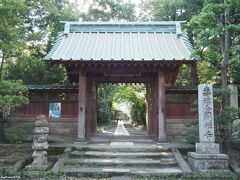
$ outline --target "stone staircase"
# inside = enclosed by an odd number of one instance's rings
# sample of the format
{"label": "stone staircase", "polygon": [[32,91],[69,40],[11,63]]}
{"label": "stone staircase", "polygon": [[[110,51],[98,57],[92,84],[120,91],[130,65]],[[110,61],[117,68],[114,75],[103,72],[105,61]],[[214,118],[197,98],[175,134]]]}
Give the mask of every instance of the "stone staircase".
{"label": "stone staircase", "polygon": [[177,162],[174,157],[173,153],[171,149],[165,148],[160,148],[156,146],[152,143],[138,143],[118,141],[113,141],[115,142],[99,144],[89,146],[77,145],[70,150],[68,155],[61,165],[60,170],[63,173],[67,176],[86,177],[124,177],[149,177],[149,178],[162,176],[171,174],[172,175],[178,176],[183,173]]}

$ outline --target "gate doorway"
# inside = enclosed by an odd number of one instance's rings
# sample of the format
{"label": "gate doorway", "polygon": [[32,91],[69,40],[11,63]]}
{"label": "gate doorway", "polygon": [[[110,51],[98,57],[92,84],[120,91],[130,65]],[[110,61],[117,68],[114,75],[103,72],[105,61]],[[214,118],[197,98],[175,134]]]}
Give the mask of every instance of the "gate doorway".
{"label": "gate doorway", "polygon": [[138,83],[134,84],[130,83],[124,84],[123,83],[119,84],[104,84],[100,83],[102,84],[98,84],[97,93],[97,123],[96,134],[100,135],[121,136],[135,136],[142,135],[147,136],[146,127],[146,110],[147,112],[146,105],[146,84],[142,83]]}

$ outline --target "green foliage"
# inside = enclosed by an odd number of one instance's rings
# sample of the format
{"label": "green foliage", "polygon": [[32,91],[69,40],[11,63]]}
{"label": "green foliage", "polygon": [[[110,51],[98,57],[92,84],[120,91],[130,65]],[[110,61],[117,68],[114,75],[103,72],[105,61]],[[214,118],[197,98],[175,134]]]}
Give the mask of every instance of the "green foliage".
{"label": "green foliage", "polygon": [[196,172],[188,173],[184,174],[181,178],[181,180],[187,180],[194,179],[198,180],[203,179],[210,180],[214,179],[223,180],[227,179],[236,180],[238,179],[238,176],[232,172],[231,171],[217,170],[212,170],[214,171],[202,172]]}
{"label": "green foliage", "polygon": [[18,161],[14,164],[13,168],[12,168],[7,171],[5,171],[5,175],[12,176],[20,176],[21,174],[21,170],[26,166],[28,161],[29,161],[30,158],[26,159],[23,159]]}
{"label": "green foliage", "polygon": [[127,102],[131,104],[131,110],[130,112],[131,118],[136,124],[141,125],[145,125],[146,123],[146,112],[145,97],[146,93],[145,90],[145,86],[139,84],[134,86],[124,85],[112,85],[100,84],[98,87],[98,95],[97,106],[98,110],[97,111],[97,116],[98,122],[99,124],[108,122],[113,116],[113,110],[120,110],[115,107],[117,109],[113,109],[113,102],[119,103],[123,102]]}
{"label": "green foliage", "polygon": [[21,124],[12,126],[14,127],[6,128],[5,131],[5,138],[7,142],[16,143],[21,143],[26,141],[26,138],[27,136],[32,134],[33,126],[34,128],[34,123],[23,123]]}
{"label": "green foliage", "polygon": [[[188,25],[188,31],[192,34],[194,38],[194,42],[196,49],[194,55],[199,56],[201,60],[206,60],[210,65],[211,69],[215,71],[215,77],[217,72],[218,78],[212,79],[216,82],[220,82],[219,72],[223,71],[222,70],[223,64],[223,54],[226,52],[223,52],[224,46],[221,42],[227,29],[229,34],[230,48],[226,50],[230,50],[229,59],[230,69],[229,74],[230,79],[234,82],[238,82],[239,65],[239,31],[240,27],[239,23],[240,1],[238,0],[233,0],[226,4],[220,2],[210,1],[205,1],[205,6],[201,12],[197,15],[193,17]],[[229,22],[225,23],[224,20],[224,14],[226,10],[229,10]],[[207,75],[211,80],[211,76]]]}
{"label": "green foliage", "polygon": [[182,65],[180,68],[178,76],[176,80],[176,85],[181,86],[190,86],[191,84],[191,77],[190,68],[186,65]]}
{"label": "green foliage", "polygon": [[195,120],[191,121],[193,120],[188,120],[190,121],[184,121],[184,126],[188,127],[197,126],[198,126],[199,122]]}
{"label": "green foliage", "polygon": [[216,69],[218,68],[212,66],[208,61],[204,60],[200,60],[197,65],[197,69],[198,75],[199,84],[205,83],[212,84],[218,82],[220,82],[220,73],[219,69]]}
{"label": "green foliage", "polygon": [[150,20],[161,21],[166,20],[179,21],[179,20],[186,21],[184,20],[189,21],[193,15],[194,15],[198,14],[201,10],[203,6],[203,0],[166,0],[168,1],[162,0],[143,0],[140,7],[141,11],[140,12],[140,17],[138,17],[142,20]]}
{"label": "green foliage", "polygon": [[93,3],[89,9],[88,13],[83,13],[79,16],[85,21],[132,21],[136,19],[135,12],[135,5],[129,2],[130,3],[126,3],[120,0],[94,0]]}
{"label": "green foliage", "polygon": [[218,142],[219,140],[220,145],[223,145],[224,141],[231,139],[233,130],[233,128],[237,128],[234,130],[240,130],[238,129],[239,127],[237,126],[233,127],[233,121],[237,119],[237,117],[239,117],[240,112],[240,108],[236,109],[237,108],[233,108],[227,107],[229,108],[224,109],[219,116],[216,116],[215,120],[216,128],[216,135]]}
{"label": "green foliage", "polygon": [[21,40],[24,36],[25,31],[24,24],[24,18],[28,12],[27,8],[28,9],[25,3],[25,0],[2,0],[0,6],[0,51],[1,51],[5,54],[13,53],[15,48],[21,44],[22,44],[22,40]]}
{"label": "green foliage", "polygon": [[23,85],[21,81],[17,80],[19,81],[1,81],[0,84],[0,112],[9,112],[16,107],[18,107],[24,104],[27,104],[28,102],[28,96],[27,98],[28,91],[27,87]]}
{"label": "green foliage", "polygon": [[[0,66],[0,80],[3,74],[5,75],[5,79],[21,79],[27,83],[34,84],[38,81],[43,83],[47,81],[47,83],[62,83],[63,79],[66,79],[66,74],[63,68],[55,66],[53,67],[48,67],[42,62],[40,62],[52,44],[59,31],[62,30],[62,25],[59,20],[76,20],[77,18],[69,10],[68,3],[64,0],[54,1],[56,0],[42,0],[38,1],[32,0],[2,0],[0,6],[0,28],[1,32],[0,37],[0,54],[2,58]],[[38,80],[41,79],[44,73],[44,81]],[[5,63],[7,67],[4,67]]]}
{"label": "green foliage", "polygon": [[112,107],[114,96],[114,94],[116,87],[115,85],[100,84],[98,87],[98,91],[97,108],[97,122],[100,124],[108,122],[112,116]]}
{"label": "green foliage", "polygon": [[97,133],[100,133],[107,130],[112,128],[113,126],[114,125],[110,122],[97,126],[97,130],[96,128]]}
{"label": "green foliage", "polygon": [[131,112],[130,113],[132,121],[138,125],[144,125],[145,127],[146,123],[146,105],[144,101],[138,100],[140,101],[133,102],[133,104],[131,108]]}
{"label": "green foliage", "polygon": [[56,65],[50,66],[45,62],[42,59],[28,56],[27,57],[23,57],[20,59],[16,61],[12,60],[11,62],[10,60],[6,63],[4,77],[5,79],[16,80],[20,79],[22,80],[24,84],[32,84],[30,85],[39,84],[63,84],[67,82],[67,78],[66,71],[64,67],[60,65]]}
{"label": "green foliage", "polygon": [[130,103],[132,105],[131,108],[130,114],[132,121],[138,125],[146,125],[146,108],[145,97],[146,95],[145,86],[140,84],[138,84],[133,86],[131,85],[119,86],[117,90],[115,92],[115,100],[119,102],[126,101]]}
{"label": "green foliage", "polygon": [[187,133],[186,138],[187,142],[191,143],[195,143],[199,141],[199,137],[198,130],[199,121],[197,120],[187,120],[189,121],[184,121],[184,126],[192,129]]}

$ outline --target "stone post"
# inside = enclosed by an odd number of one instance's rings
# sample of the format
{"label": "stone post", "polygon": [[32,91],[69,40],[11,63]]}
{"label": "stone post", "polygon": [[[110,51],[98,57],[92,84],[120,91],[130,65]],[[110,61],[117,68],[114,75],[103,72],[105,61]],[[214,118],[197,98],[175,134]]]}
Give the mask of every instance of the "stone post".
{"label": "stone post", "polygon": [[237,85],[231,84],[232,85],[228,85],[228,87],[230,91],[230,107],[234,108],[238,108],[238,90]]}
{"label": "stone post", "polygon": [[[238,130],[235,129],[235,127],[240,126],[240,120],[238,116],[236,117],[234,118],[236,118],[233,122],[233,127],[232,140],[231,144],[234,149],[236,149],[240,150],[240,139]],[[230,107],[233,108],[238,109],[238,89],[237,85],[231,84],[233,85],[228,85],[228,87],[230,91]]]}
{"label": "stone post", "polygon": [[32,143],[33,155],[32,153],[33,160],[32,164],[26,167],[28,171],[29,170],[32,170],[37,171],[46,170],[50,167],[50,163],[48,163],[47,156],[47,150],[49,146],[48,141],[48,134],[49,132],[48,121],[47,121],[45,116],[44,115],[40,115],[36,117],[35,127],[33,131],[33,145]]}
{"label": "stone post", "polygon": [[220,154],[219,145],[220,144],[215,143],[214,122],[213,96],[212,85],[206,84],[200,84],[198,87],[198,102],[199,124],[199,143],[196,143],[196,152],[189,152],[188,155],[188,161],[193,170],[201,171],[217,169],[228,169],[228,156],[224,154]]}

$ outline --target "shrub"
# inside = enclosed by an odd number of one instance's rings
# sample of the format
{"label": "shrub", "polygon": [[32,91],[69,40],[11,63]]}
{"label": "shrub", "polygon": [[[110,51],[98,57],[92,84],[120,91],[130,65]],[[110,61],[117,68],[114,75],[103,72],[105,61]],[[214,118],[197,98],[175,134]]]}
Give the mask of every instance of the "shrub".
{"label": "shrub", "polygon": [[183,180],[188,179],[188,180],[192,179],[199,180],[197,179],[206,180],[223,180],[227,179],[236,180],[238,179],[237,175],[230,171],[222,170],[212,170],[214,171],[202,172],[197,172],[187,173],[183,175],[180,179]]}
{"label": "shrub", "polygon": [[21,143],[25,141],[26,141],[27,136],[30,134],[32,134],[33,129],[34,125],[34,123],[21,123],[23,124],[14,125],[13,127],[7,128],[5,130],[5,137],[6,141],[13,143]]}
{"label": "shrub", "polygon": [[192,128],[192,130],[187,133],[186,138],[187,142],[191,143],[195,143],[198,142],[199,138],[198,129],[198,124],[199,124],[198,120],[188,120],[190,121],[185,121],[184,124],[185,127]]}
{"label": "shrub", "polygon": [[146,123],[146,105],[144,101],[143,100],[139,100],[139,101],[133,103],[130,114],[131,114],[131,118],[133,121],[134,122],[138,125],[144,125],[145,127]]}

